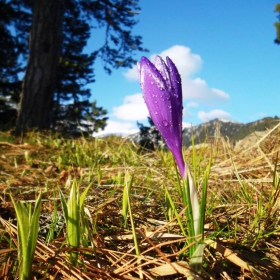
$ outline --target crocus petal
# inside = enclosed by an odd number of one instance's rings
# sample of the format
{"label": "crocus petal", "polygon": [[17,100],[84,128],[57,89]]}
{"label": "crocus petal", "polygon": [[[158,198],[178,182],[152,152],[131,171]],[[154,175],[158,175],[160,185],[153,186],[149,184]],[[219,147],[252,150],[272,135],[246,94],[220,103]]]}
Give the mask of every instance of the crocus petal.
{"label": "crocus petal", "polygon": [[[170,59],[168,59],[168,67],[165,63],[158,55],[155,60],[155,65],[150,62],[146,57],[143,56],[138,66],[141,88],[142,88],[143,96],[152,119],[155,125],[164,139],[166,144],[172,153],[179,168],[181,176],[184,178],[186,173],[185,169],[185,165],[182,154],[182,94],[180,76],[176,67]],[[177,84],[179,80],[179,85]]]}
{"label": "crocus petal", "polygon": [[156,67],[162,76],[165,81],[169,91],[170,91],[171,87],[170,78],[170,72],[167,66],[164,61],[160,56],[156,56],[154,62],[155,67]]}
{"label": "crocus petal", "polygon": [[[178,108],[177,113],[178,113],[179,125],[179,129],[181,132],[182,128],[182,114],[183,110],[182,101],[182,87],[181,78],[177,68],[173,62],[168,56],[166,59],[170,70],[170,77],[171,87],[171,91],[174,97],[173,99],[176,104],[175,106]],[[182,136],[182,132],[180,135]],[[182,139],[181,138],[181,141],[182,143]]]}

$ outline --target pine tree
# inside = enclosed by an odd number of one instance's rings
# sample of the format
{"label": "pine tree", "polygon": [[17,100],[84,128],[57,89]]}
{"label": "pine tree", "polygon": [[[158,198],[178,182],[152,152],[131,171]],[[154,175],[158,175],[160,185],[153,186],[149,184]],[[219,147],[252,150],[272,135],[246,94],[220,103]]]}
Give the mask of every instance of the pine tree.
{"label": "pine tree", "polygon": [[97,132],[100,128],[101,129],[103,130],[105,128],[108,117],[105,117],[103,116],[107,114],[107,110],[106,110],[101,107],[97,107],[96,102],[97,101],[93,101],[91,104],[91,108],[85,115],[85,122],[83,123],[83,127],[89,132],[92,134],[93,132]]}
{"label": "pine tree", "polygon": [[[145,51],[142,47],[141,37],[132,35],[131,31],[136,23],[135,16],[140,12],[137,1],[102,0],[98,1],[86,0],[44,0],[40,1],[30,0],[7,0],[1,2],[1,8],[6,5],[9,9],[9,13],[2,8],[3,15],[0,19],[2,21],[0,31],[8,31],[0,39],[9,38],[16,45],[13,47],[2,44],[4,50],[12,53],[15,49],[13,63],[16,70],[12,73],[12,68],[9,64],[9,74],[1,64],[0,74],[2,70],[7,74],[5,81],[2,74],[0,82],[4,85],[7,79],[17,85],[17,92],[5,85],[5,94],[17,96],[15,102],[19,101],[19,93],[22,87],[20,110],[17,126],[18,131],[36,127],[40,129],[55,127],[60,123],[67,122],[75,127],[77,123],[81,123],[94,131],[99,127],[104,129],[107,119],[106,110],[96,105],[96,101],[89,103],[91,92],[86,86],[94,81],[94,74],[93,65],[97,58],[102,60],[105,71],[109,73],[115,68],[131,66],[135,62],[132,57],[135,51]],[[101,47],[89,53],[83,52],[92,31],[93,37],[95,28],[101,28],[104,32],[104,38],[100,39]],[[23,85],[20,82],[18,76],[26,68]],[[4,89],[0,89],[0,97],[3,96]],[[92,124],[84,121],[89,119]],[[13,29],[11,33],[10,25]]]}
{"label": "pine tree", "polygon": [[160,146],[160,141],[162,141],[162,138],[159,132],[155,126],[151,118],[149,116],[148,119],[149,126],[145,126],[142,124],[138,122],[137,123],[138,128],[139,126],[140,134],[140,141],[139,143],[141,147],[150,150],[154,150],[158,147]]}
{"label": "pine tree", "polygon": [[83,53],[83,50],[90,36],[90,26],[81,12],[75,3],[69,2],[64,15],[63,26],[63,39],[61,55],[58,67],[54,99],[52,125],[55,129],[75,131],[78,124],[86,125],[85,121],[85,115],[90,113],[92,105],[89,101],[91,95],[90,90],[85,87],[88,84],[94,82],[93,68],[92,67],[96,56]]}
{"label": "pine tree", "polygon": [[32,3],[32,22],[29,38],[29,56],[24,78],[22,88],[22,92],[19,115],[17,123],[17,131],[27,130],[31,128],[46,129],[50,128],[51,124],[51,117],[56,78],[57,68],[61,51],[62,35],[62,26],[64,10],[64,0],[42,0],[38,1],[34,0]]}
{"label": "pine tree", "polygon": [[20,53],[19,43],[16,37],[12,34],[11,30],[12,26],[12,21],[15,16],[15,13],[13,8],[10,4],[5,1],[1,1],[0,4],[0,71],[0,124],[1,128],[9,128],[16,123],[15,122],[17,114],[16,105],[18,103],[19,99],[21,83],[18,78],[18,74],[21,70],[21,67],[18,61]]}
{"label": "pine tree", "polygon": [[[45,129],[51,127],[56,117],[59,119],[65,115],[73,119],[93,115],[88,109],[96,103],[91,104],[86,101],[90,93],[84,86],[87,82],[92,82],[90,66],[98,56],[104,62],[104,69],[109,73],[115,68],[132,66],[136,61],[131,57],[135,51],[143,51],[141,37],[132,35],[131,30],[137,22],[134,18],[139,11],[138,1],[125,0],[121,1],[115,0],[102,0],[98,1],[86,0],[43,0],[39,1],[13,0],[19,2],[24,2],[26,6],[33,4],[32,9],[32,21],[29,44],[29,57],[23,87],[19,118],[17,125],[18,131],[34,128]],[[73,49],[70,44],[67,51],[67,44],[63,40],[67,38],[63,32],[64,25],[63,21],[68,19],[76,13],[78,23],[85,32],[85,37],[81,40],[87,40],[88,33],[94,27],[102,28],[105,33],[104,44],[98,49],[87,55]],[[72,82],[80,78],[84,80],[84,84],[75,83],[71,85],[66,82],[70,75],[61,77],[56,76],[57,70],[64,67],[72,67],[73,73]],[[67,32],[76,32],[72,25]],[[66,90],[67,86],[73,88],[72,92]],[[79,48],[76,41],[74,46]],[[38,34],[44,34],[41,38]],[[61,78],[66,80],[62,83]],[[72,20],[72,24],[76,21]]]}

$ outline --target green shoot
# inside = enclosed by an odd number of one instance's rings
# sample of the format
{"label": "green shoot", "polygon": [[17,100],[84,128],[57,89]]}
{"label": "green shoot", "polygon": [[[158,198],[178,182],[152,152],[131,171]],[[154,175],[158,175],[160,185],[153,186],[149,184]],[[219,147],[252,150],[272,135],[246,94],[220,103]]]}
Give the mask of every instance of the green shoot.
{"label": "green shoot", "polygon": [[[81,213],[83,213],[83,219],[85,218],[84,214],[83,205],[86,195],[91,185],[90,184],[80,196],[79,194],[77,180],[73,180],[72,186],[69,197],[68,201],[67,203],[64,195],[60,189],[60,194],[64,216],[66,223],[67,239],[69,247],[76,249],[80,246],[80,237],[82,231],[83,233],[84,228],[81,228],[81,223],[80,221]],[[70,252],[70,261],[73,265],[77,265],[78,256],[78,252]],[[85,221],[83,224],[85,225]]]}
{"label": "green shoot", "polygon": [[42,199],[42,194],[40,193],[35,203],[33,211],[30,203],[26,207],[23,202],[19,201],[20,202],[15,202],[12,196],[11,197],[12,202],[15,209],[18,223],[18,242],[19,246],[18,251],[18,256],[20,264],[19,275],[19,280],[25,280],[30,279],[31,273],[31,269],[37,241],[39,225],[39,218],[41,209]]}
{"label": "green shoot", "polygon": [[124,180],[124,186],[122,204],[122,208],[123,222],[125,229],[127,226],[127,216],[129,204],[129,197],[132,184],[133,180],[133,174],[131,178],[130,174],[127,172],[126,172]]}

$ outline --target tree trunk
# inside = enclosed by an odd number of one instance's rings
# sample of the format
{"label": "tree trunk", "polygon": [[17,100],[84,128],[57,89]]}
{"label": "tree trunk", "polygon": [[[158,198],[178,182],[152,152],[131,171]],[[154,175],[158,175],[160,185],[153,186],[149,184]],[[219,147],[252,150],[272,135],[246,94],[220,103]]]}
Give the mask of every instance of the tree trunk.
{"label": "tree trunk", "polygon": [[59,60],[61,50],[62,34],[62,25],[64,9],[64,0],[33,0],[32,23],[29,42],[29,55],[28,62],[22,87],[21,100],[19,107],[20,109],[17,124],[17,131],[24,131],[31,128],[46,129],[50,128],[52,107],[55,85],[56,71]]}

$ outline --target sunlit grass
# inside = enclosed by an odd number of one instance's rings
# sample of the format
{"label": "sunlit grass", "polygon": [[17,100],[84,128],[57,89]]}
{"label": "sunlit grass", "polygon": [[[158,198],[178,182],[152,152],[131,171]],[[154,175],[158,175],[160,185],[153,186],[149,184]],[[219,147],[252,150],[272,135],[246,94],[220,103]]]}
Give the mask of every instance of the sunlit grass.
{"label": "sunlit grass", "polygon": [[[1,134],[0,151],[1,224],[0,229],[0,279],[13,279],[18,276],[20,264],[16,253],[18,232],[16,227],[15,212],[9,193],[18,201],[25,201],[34,205],[38,192],[42,192],[42,215],[50,217],[48,223],[39,225],[49,229],[45,235],[39,231],[38,240],[32,265],[32,275],[39,279],[111,279],[119,277],[150,279],[175,279],[179,277],[189,277],[189,252],[193,243],[189,238],[185,212],[186,206],[179,196],[178,179],[173,158],[170,152],[161,149],[154,152],[142,150],[136,145],[125,139],[114,137],[103,139],[91,139],[85,138],[69,139],[53,134],[41,134],[33,132],[19,140],[8,134]],[[198,186],[200,200],[206,171],[211,159],[211,170],[208,181],[207,198],[204,231],[206,246],[204,253],[203,277],[217,279],[280,279],[279,267],[280,263],[279,167],[278,158],[280,134],[276,128],[274,134],[270,134],[259,143],[248,150],[236,152],[224,139],[209,139],[211,144],[184,150],[184,157],[191,163],[190,167]],[[62,229],[57,228],[58,218],[63,215],[63,198],[59,194],[60,189],[65,197],[66,209],[71,190],[74,184],[83,201],[76,200],[79,214],[76,228],[79,232],[79,242],[71,245],[69,241],[69,228],[66,221]]]}

